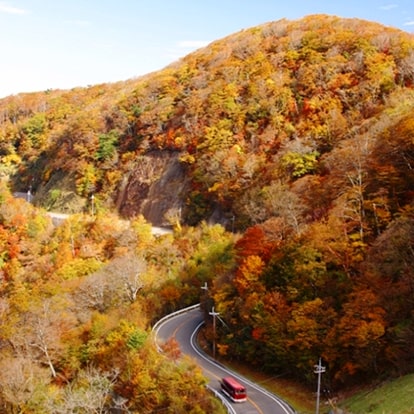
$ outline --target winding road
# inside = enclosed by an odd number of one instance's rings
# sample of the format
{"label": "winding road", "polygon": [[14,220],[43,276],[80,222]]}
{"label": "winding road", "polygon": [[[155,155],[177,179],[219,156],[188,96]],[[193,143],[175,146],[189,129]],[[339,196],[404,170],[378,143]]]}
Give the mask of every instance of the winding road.
{"label": "winding road", "polygon": [[175,338],[179,345],[182,353],[191,357],[202,368],[204,375],[209,379],[209,388],[216,393],[216,395],[221,396],[220,389],[220,381],[222,377],[230,375],[234,377],[247,388],[248,401],[243,403],[232,403],[224,397],[220,398],[225,401],[229,413],[238,414],[294,414],[295,412],[289,405],[279,398],[264,389],[225,367],[221,364],[216,362],[202,352],[197,345],[196,340],[196,333],[203,324],[203,318],[198,305],[196,305],[162,319],[155,325],[153,330],[158,348],[170,338]]}

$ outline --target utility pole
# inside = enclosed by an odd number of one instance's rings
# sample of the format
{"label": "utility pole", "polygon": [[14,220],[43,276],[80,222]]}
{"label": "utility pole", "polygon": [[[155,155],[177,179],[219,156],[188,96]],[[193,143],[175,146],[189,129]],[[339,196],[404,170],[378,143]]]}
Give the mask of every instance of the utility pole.
{"label": "utility pole", "polygon": [[92,194],[90,198],[91,200],[91,215],[94,216],[95,214],[94,198],[94,194]]}
{"label": "utility pole", "polygon": [[205,315],[208,308],[208,286],[206,281],[202,287],[201,285],[201,290],[203,290],[204,291],[202,295],[201,294],[200,302],[201,308],[203,311]]}
{"label": "utility pole", "polygon": [[317,390],[317,394],[316,409],[315,413],[318,414],[319,414],[320,394],[321,374],[325,372],[326,370],[326,368],[325,367],[321,365],[321,358],[319,358],[319,362],[317,366],[316,364],[314,367],[314,373],[318,375]]}
{"label": "utility pole", "polygon": [[214,307],[213,305],[211,313],[210,311],[209,314],[209,315],[213,316],[213,359],[215,359],[216,355],[216,317],[220,314],[217,312],[215,312]]}

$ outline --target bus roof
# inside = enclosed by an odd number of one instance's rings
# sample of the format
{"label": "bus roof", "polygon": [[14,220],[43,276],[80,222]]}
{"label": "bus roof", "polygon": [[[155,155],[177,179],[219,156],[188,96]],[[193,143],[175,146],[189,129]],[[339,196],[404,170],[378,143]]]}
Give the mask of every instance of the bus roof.
{"label": "bus roof", "polygon": [[224,382],[225,382],[231,386],[232,388],[241,390],[245,390],[245,387],[238,382],[237,380],[232,377],[225,377],[221,380]]}

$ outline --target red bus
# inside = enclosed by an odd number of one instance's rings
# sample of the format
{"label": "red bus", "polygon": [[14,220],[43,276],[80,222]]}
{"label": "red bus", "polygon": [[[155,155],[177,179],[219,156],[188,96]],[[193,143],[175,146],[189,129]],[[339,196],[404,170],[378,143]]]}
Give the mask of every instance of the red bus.
{"label": "red bus", "polygon": [[234,402],[243,402],[247,400],[247,396],[245,387],[238,382],[232,377],[224,377],[221,382],[221,386],[222,392],[230,398]]}

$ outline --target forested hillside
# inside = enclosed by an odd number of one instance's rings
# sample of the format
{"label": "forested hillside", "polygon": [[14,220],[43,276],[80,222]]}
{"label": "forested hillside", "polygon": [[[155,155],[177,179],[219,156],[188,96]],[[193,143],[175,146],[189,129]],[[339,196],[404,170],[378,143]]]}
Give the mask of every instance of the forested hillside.
{"label": "forested hillside", "polygon": [[[321,356],[327,368],[327,386],[340,387],[413,371],[414,333],[414,224],[413,205],[414,173],[414,37],[407,33],[371,22],[315,14],[297,21],[280,20],[245,30],[216,41],[160,71],[138,79],[64,91],[52,90],[0,99],[0,173],[8,180],[11,191],[33,191],[35,206],[81,214],[54,230],[43,215],[22,201],[12,201],[5,188],[0,210],[2,295],[2,318],[0,358],[8,363],[30,360],[32,369],[40,370],[61,393],[65,383],[76,380],[92,367],[108,373],[103,356],[120,345],[128,354],[132,352],[121,331],[126,329],[139,344],[132,345],[137,361],[156,356],[143,345],[146,328],[161,314],[200,299],[200,286],[207,281],[210,287],[202,302],[208,307],[214,304],[226,324],[217,328],[218,351],[222,357],[239,359],[261,368],[304,381],[314,379],[313,366]],[[41,341],[23,322],[24,318],[72,328],[55,342],[56,358],[47,354]],[[138,289],[122,291],[118,267],[131,262],[133,256],[146,279]],[[174,226],[174,234],[153,240],[147,233],[145,220]],[[71,309],[58,321],[47,320],[49,309]],[[127,386],[129,404],[139,393],[135,381]],[[91,299],[85,297],[91,283],[98,289]],[[116,213],[132,222],[114,220]],[[130,373],[130,367],[121,366],[119,372]]]}
{"label": "forested hillside", "polygon": [[38,210],[24,200],[13,198],[3,184],[0,190],[0,412],[5,413],[94,413],[124,412],[148,414],[156,412],[199,413],[222,413],[222,408],[205,387],[206,380],[192,361],[183,359],[175,342],[167,343],[160,355],[153,342],[151,325],[164,314],[198,301],[201,283],[205,280],[192,269],[199,257],[210,256],[209,267],[204,266],[205,273],[213,274],[222,251],[227,251],[230,240],[221,226],[203,226],[175,237],[168,234],[162,237],[153,237],[150,225],[140,216],[128,223],[109,213],[93,215],[75,214],[56,228],[45,211]]}
{"label": "forested hillside", "polygon": [[[412,35],[369,22],[324,16],[311,16],[302,20],[290,22],[284,20],[249,29],[217,41],[161,71],[136,80],[67,91],[47,91],[10,97],[0,101],[2,171],[11,173],[15,189],[26,191],[31,186],[38,203],[49,208],[56,206],[71,211],[80,211],[93,193],[98,205],[116,209],[129,218],[146,211],[144,203],[154,186],[161,185],[165,163],[178,163],[170,175],[182,185],[161,191],[175,195],[166,201],[159,214],[165,214],[169,208],[181,211],[181,219],[190,225],[211,217],[228,224],[234,216],[236,228],[244,229],[249,225],[262,222],[272,215],[282,216],[298,228],[302,223],[321,218],[332,206],[344,181],[350,187],[352,183],[343,170],[358,170],[358,158],[367,176],[370,168],[376,171],[382,161],[380,152],[389,130],[411,113],[413,70]],[[284,197],[300,197],[293,214],[285,211],[268,196],[268,190],[278,184]],[[390,174],[402,175],[400,170],[392,172],[384,168],[385,180],[391,180]],[[314,187],[324,189],[315,197]]]}

